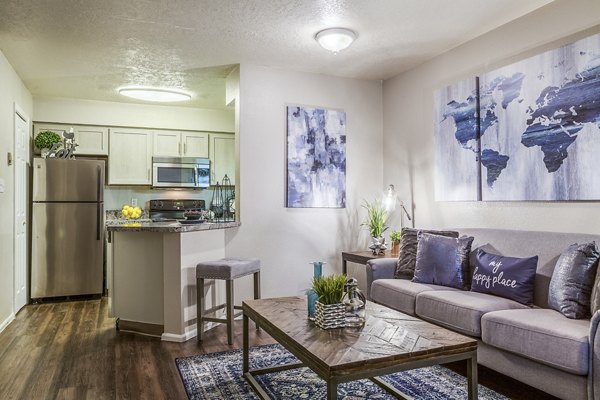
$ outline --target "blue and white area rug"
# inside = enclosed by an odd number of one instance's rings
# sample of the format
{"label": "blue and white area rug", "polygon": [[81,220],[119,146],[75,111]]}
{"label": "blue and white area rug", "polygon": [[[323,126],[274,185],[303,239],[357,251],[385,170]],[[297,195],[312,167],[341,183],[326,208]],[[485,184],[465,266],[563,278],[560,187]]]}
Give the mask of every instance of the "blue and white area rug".
{"label": "blue and white area rug", "polygon": [[[175,359],[188,396],[190,400],[207,399],[258,399],[242,376],[242,356],[241,349]],[[467,382],[466,378],[446,368],[436,366],[387,375],[382,378],[404,393],[416,399],[451,399],[462,400],[467,398]],[[300,368],[270,374],[262,375],[256,377],[270,397],[277,399],[326,399],[326,383],[308,368]],[[294,356],[278,344],[254,347],[250,349],[250,359],[251,369],[299,362]],[[338,385],[338,399],[352,400],[367,399],[387,400],[395,398],[369,380],[359,380]],[[479,399],[503,400],[507,398],[479,384]]]}

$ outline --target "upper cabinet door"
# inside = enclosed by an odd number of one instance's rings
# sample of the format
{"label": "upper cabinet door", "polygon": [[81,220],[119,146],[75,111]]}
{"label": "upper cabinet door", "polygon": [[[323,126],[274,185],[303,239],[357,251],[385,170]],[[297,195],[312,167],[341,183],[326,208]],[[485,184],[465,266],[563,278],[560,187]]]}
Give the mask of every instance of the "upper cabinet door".
{"label": "upper cabinet door", "polygon": [[187,157],[192,157],[209,158],[209,134],[205,132],[182,132],[181,134],[183,143],[182,156]]}
{"label": "upper cabinet door", "polygon": [[[49,130],[58,133],[62,138],[63,131],[67,131],[71,128],[74,128],[74,137],[75,141],[78,145],[75,149],[75,155],[108,155],[108,128],[104,127],[56,124],[37,124],[36,122],[34,129],[34,138],[40,132]],[[35,149],[38,154],[40,149]]]}
{"label": "upper cabinet door", "polygon": [[108,165],[109,177],[109,185],[113,184],[120,185],[151,185],[151,175],[153,144],[153,131],[140,129],[110,128],[110,136]]}
{"label": "upper cabinet door", "polygon": [[153,156],[162,156],[167,157],[171,156],[176,157],[181,155],[182,149],[181,140],[181,136],[180,132],[172,131],[158,131],[154,130],[154,145]]}
{"label": "upper cabinet door", "polygon": [[104,127],[82,126],[75,126],[74,129],[75,141],[78,145],[75,150],[75,155],[108,155],[108,128]]}
{"label": "upper cabinet door", "polygon": [[235,172],[236,168],[235,151],[235,134],[214,134],[210,133],[210,149],[211,171],[211,184],[221,183],[226,173],[232,184],[235,184]]}

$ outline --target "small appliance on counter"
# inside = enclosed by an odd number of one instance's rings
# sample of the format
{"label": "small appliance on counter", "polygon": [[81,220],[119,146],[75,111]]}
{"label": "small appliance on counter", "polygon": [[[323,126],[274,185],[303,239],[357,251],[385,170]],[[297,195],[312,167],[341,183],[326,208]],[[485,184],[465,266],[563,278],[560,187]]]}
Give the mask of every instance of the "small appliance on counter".
{"label": "small appliance on counter", "polygon": [[182,221],[186,221],[186,212],[193,211],[201,211],[205,210],[205,201],[203,200],[192,199],[188,200],[166,199],[162,200],[158,199],[159,200],[150,200],[149,205],[149,216],[153,222]]}
{"label": "small appliance on counter", "polygon": [[103,231],[104,221],[103,196],[105,165],[104,160],[69,160],[54,158],[35,158],[33,164],[32,246],[31,299],[80,295],[101,294],[103,290]]}

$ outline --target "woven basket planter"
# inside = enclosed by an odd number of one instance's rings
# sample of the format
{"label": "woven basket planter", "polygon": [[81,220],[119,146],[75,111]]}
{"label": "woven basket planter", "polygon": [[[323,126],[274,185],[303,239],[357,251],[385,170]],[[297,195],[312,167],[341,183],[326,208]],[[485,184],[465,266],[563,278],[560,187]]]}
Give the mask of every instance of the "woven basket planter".
{"label": "woven basket planter", "polygon": [[343,303],[339,303],[326,305],[322,303],[318,301],[316,302],[315,323],[319,328],[326,329],[340,328],[345,326],[345,306]]}

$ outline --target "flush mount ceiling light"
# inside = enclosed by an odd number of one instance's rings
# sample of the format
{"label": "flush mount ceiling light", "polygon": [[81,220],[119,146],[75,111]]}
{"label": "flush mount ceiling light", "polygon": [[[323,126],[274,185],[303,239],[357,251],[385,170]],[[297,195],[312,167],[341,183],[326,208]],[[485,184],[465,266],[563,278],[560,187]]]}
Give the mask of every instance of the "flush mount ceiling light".
{"label": "flush mount ceiling light", "polygon": [[186,101],[191,99],[191,95],[181,91],[170,89],[152,88],[130,87],[120,88],[119,92],[121,95],[140,100],[159,102],[171,102]]}
{"label": "flush mount ceiling light", "polygon": [[350,46],[357,36],[354,31],[344,28],[329,28],[318,32],[315,36],[315,40],[325,49],[336,53]]}

